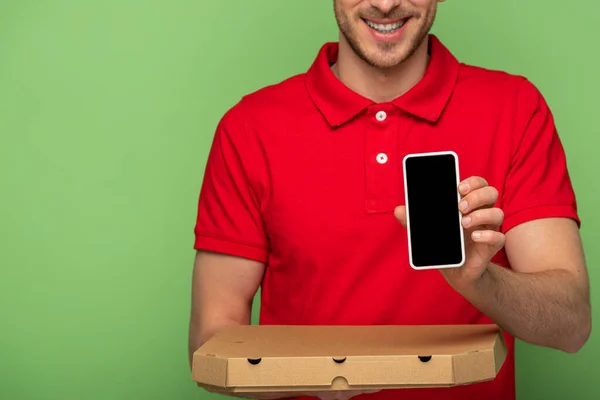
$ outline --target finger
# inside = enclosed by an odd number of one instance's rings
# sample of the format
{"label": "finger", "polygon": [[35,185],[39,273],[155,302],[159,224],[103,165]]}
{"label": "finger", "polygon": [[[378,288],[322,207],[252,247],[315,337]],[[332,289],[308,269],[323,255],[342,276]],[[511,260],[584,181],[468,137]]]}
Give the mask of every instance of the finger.
{"label": "finger", "polygon": [[501,233],[496,231],[486,230],[477,230],[471,233],[471,237],[474,242],[480,244],[486,244],[492,254],[489,256],[493,256],[497,252],[504,246],[505,242],[505,235]]}
{"label": "finger", "polygon": [[336,400],[337,398],[337,392],[332,391],[330,392],[325,392],[319,393],[315,396],[317,397],[321,400]]}
{"label": "finger", "polygon": [[462,219],[462,223],[464,228],[471,228],[481,226],[486,226],[490,229],[497,229],[502,223],[504,219],[504,214],[502,210],[498,208],[489,208],[485,209],[480,209],[466,215]]}
{"label": "finger", "polygon": [[332,391],[330,392],[319,393],[317,397],[321,400],[345,400],[349,397],[341,391]]}
{"label": "finger", "polygon": [[488,182],[484,178],[475,176],[476,177],[471,177],[461,182],[458,187],[460,194],[464,196],[473,191],[488,186]]}
{"label": "finger", "polygon": [[364,394],[372,394],[377,393],[381,391],[380,389],[376,390],[356,391],[338,391],[324,392],[316,393],[317,397],[321,400],[348,400],[357,396]]}
{"label": "finger", "polygon": [[[476,231],[471,234],[471,238],[475,244],[471,249],[475,252],[471,254],[470,258],[477,264],[481,262],[487,263],[505,246],[505,237],[502,233],[495,231],[491,231]],[[478,257],[480,261],[475,261]]]}
{"label": "finger", "polygon": [[395,216],[401,224],[405,227],[406,227],[406,207],[404,206],[399,206],[395,208],[394,213]]}
{"label": "finger", "polygon": [[370,391],[364,391],[360,393],[359,393],[356,395],[363,394],[373,394],[381,392],[381,390],[372,390]]}
{"label": "finger", "polygon": [[485,207],[491,207],[495,205],[498,199],[498,190],[491,186],[487,186],[471,192],[462,199],[459,204],[459,208],[463,214],[463,215],[480,208]]}

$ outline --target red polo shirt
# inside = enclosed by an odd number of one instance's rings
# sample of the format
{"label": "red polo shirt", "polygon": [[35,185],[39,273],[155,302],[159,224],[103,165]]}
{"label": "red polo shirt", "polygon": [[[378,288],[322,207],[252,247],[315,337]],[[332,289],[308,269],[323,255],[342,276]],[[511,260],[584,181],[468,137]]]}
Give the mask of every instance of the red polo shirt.
{"label": "red polo shirt", "polygon": [[[260,320],[262,324],[462,324],[492,323],[489,319],[453,290],[438,271],[414,271],[409,267],[406,232],[392,214],[395,207],[404,203],[402,160],[407,153],[451,150],[459,154],[462,179],[475,175],[483,177],[500,192],[499,206],[505,211],[504,231],[528,220],[546,217],[577,218],[575,198],[569,179],[564,152],[556,132],[550,110],[537,89],[523,77],[462,64],[432,35],[430,39],[430,63],[423,79],[407,93],[394,101],[377,104],[349,90],[332,73],[329,66],[336,61],[337,44],[325,43],[309,71],[246,96],[226,113],[218,126],[205,172],[199,203],[195,248],[254,259],[267,264],[263,283]],[[455,388],[389,391],[371,395],[371,399],[510,400],[515,398],[513,338],[506,335],[510,353],[496,381]],[[494,261],[509,268],[506,255],[501,252]]]}

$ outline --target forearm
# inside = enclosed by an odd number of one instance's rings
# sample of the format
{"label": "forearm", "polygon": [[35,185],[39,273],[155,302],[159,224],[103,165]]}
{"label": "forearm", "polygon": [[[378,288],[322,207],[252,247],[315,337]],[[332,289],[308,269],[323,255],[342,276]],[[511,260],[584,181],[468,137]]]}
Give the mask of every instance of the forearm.
{"label": "forearm", "polygon": [[574,277],[567,271],[558,270],[536,273],[520,273],[491,264],[476,285],[464,291],[463,295],[475,306],[511,335],[531,344],[555,348],[568,352],[576,352],[587,340],[591,326],[589,295],[577,285]]}
{"label": "forearm", "polygon": [[229,397],[252,400],[283,400],[292,399],[309,396],[311,397],[315,395],[315,393],[300,393],[302,392],[294,393],[289,392],[287,393],[272,392],[254,393],[234,393],[217,390],[208,390],[212,393],[223,395]]}
{"label": "forearm", "polygon": [[211,321],[210,323],[206,322],[200,322],[201,318],[194,319],[193,317],[190,327],[188,343],[188,351],[190,367],[192,366],[194,352],[198,349],[211,338],[220,331],[225,328],[238,325],[249,324],[249,322],[238,321],[238,320],[225,318]]}
{"label": "forearm", "polygon": [[[220,331],[230,326],[236,326],[247,324],[246,322],[242,322],[231,319],[214,321],[210,324],[196,324],[192,323],[190,326],[189,347],[190,366],[193,366],[193,353],[211,338]],[[197,385],[209,392],[235,398],[254,400],[280,400],[296,396],[289,393],[268,392],[260,393],[235,393],[227,391],[222,388],[198,383]],[[304,394],[300,392],[299,396]]]}

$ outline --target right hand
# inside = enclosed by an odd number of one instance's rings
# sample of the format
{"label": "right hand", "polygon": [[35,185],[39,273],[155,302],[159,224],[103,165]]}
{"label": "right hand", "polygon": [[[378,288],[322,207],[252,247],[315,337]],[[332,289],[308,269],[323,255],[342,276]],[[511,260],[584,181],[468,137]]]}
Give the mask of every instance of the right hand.
{"label": "right hand", "polygon": [[312,396],[317,397],[321,400],[348,400],[359,395],[366,394],[370,394],[379,392],[381,390],[365,391],[355,391],[349,390],[347,391],[329,391],[319,392],[311,394],[306,394],[306,396]]}
{"label": "right hand", "polygon": [[308,397],[317,398],[321,400],[348,400],[359,395],[376,393],[381,390],[363,391],[354,391],[350,390],[346,391],[327,391],[305,392],[280,392],[282,393],[275,392],[253,393],[231,393],[212,388],[207,391],[232,397],[255,400],[275,400],[294,399],[304,397]]}

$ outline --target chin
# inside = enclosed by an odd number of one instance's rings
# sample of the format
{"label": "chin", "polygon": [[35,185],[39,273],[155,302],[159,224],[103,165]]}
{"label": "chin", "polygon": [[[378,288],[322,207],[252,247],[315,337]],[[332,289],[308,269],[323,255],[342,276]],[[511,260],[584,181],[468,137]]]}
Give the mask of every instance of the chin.
{"label": "chin", "polygon": [[360,49],[357,54],[366,62],[370,65],[377,68],[386,69],[392,68],[401,64],[411,57],[415,52],[419,46],[420,41],[416,40],[410,40],[408,37],[398,42],[384,44],[368,42],[361,46],[359,46]]}
{"label": "chin", "polygon": [[401,64],[409,58],[414,52],[410,52],[405,48],[400,47],[400,48],[394,51],[382,51],[376,48],[371,49],[366,51],[363,58],[367,63],[374,67],[384,69],[389,69]]}
{"label": "chin", "polygon": [[376,68],[383,69],[390,69],[402,64],[413,56],[426,39],[435,18],[435,8],[427,10],[419,10],[410,5],[406,5],[393,12],[385,15],[381,12],[376,12],[369,9],[357,10],[352,14],[336,7],[336,17],[341,34],[348,47],[352,49],[355,54],[366,63]]}
{"label": "chin", "polygon": [[349,35],[349,44],[358,55],[362,59],[370,65],[377,68],[386,69],[392,68],[401,64],[413,55],[427,36],[428,30],[413,24],[417,21],[408,21],[404,27],[399,31],[388,34],[382,34],[375,31],[365,23],[359,24],[355,32],[358,34],[353,37],[359,40],[352,40],[353,35]]}

